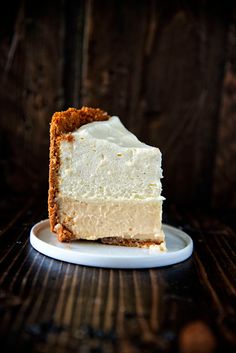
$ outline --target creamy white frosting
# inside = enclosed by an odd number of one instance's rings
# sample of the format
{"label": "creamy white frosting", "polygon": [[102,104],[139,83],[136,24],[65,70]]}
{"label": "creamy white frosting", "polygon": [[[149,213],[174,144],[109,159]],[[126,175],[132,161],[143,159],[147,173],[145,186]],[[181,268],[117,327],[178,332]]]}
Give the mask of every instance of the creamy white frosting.
{"label": "creamy white frosting", "polygon": [[109,120],[105,121],[93,122],[82,126],[77,132],[81,137],[87,137],[96,139],[103,140],[121,147],[128,148],[146,148],[153,149],[154,147],[148,145],[141,142],[137,137],[124,127],[120,120],[118,116],[112,116]]}
{"label": "creamy white frosting", "polygon": [[75,200],[138,200],[141,202],[145,200],[161,200],[161,185],[160,178],[162,177],[161,160],[161,153],[159,149],[145,144],[138,140],[137,137],[127,130],[120,121],[118,117],[114,116],[108,120],[100,122],[92,122],[81,127],[72,133],[73,141],[61,140],[60,151],[59,192],[59,197],[68,197]]}

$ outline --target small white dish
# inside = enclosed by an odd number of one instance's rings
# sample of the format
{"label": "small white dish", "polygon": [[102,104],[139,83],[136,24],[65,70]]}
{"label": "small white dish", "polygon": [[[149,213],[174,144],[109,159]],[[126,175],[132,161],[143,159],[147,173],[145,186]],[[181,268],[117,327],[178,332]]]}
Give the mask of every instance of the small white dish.
{"label": "small white dish", "polygon": [[30,234],[30,241],[32,246],[41,253],[52,258],[63,261],[80,265],[107,268],[130,269],[161,267],[178,263],[183,261],[190,257],[193,251],[193,243],[191,238],[184,232],[174,227],[164,224],[163,228],[166,238],[166,242],[168,251],[163,253],[158,251],[159,250],[107,245],[97,242],[80,240],[67,243],[60,243],[57,239],[56,235],[50,231],[49,221],[48,219],[35,224],[32,228]]}

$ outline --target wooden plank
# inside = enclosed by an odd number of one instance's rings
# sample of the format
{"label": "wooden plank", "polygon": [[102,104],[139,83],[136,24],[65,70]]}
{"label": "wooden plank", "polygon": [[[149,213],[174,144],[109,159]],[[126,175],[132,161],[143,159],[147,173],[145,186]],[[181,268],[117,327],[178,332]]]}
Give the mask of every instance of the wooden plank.
{"label": "wooden plank", "polygon": [[81,96],[82,70],[84,49],[83,47],[84,43],[83,36],[84,38],[85,22],[85,0],[76,1],[78,0],[74,0],[72,1],[65,1],[65,17],[64,52],[63,84],[64,92],[64,109],[67,109],[69,107],[77,107],[82,105]]}
{"label": "wooden plank", "polygon": [[226,24],[222,16],[223,8],[212,8],[204,3],[197,8],[193,5],[169,8],[160,4],[156,13],[156,28],[146,62],[143,97],[138,102],[144,102],[142,131],[145,131],[145,138],[149,143],[159,146],[163,153],[164,181],[164,193],[168,201],[181,205],[193,207],[197,205],[206,206],[210,204],[211,194],[212,174],[215,150],[215,144],[219,103],[224,65]]}
{"label": "wooden plank", "polygon": [[46,186],[48,171],[48,144],[49,124],[53,111],[61,109],[63,103],[62,94],[62,75],[63,23],[62,19],[63,11],[63,2],[53,1],[49,3],[37,2],[33,4],[29,2],[21,1],[16,8],[16,15],[13,11],[9,21],[10,29],[6,36],[2,45],[2,54],[1,73],[3,77],[3,84],[0,92],[2,108],[4,115],[1,121],[1,133],[4,137],[4,176],[9,187],[14,191],[26,192],[38,188],[43,182]]}
{"label": "wooden plank", "polygon": [[27,3],[26,12],[26,22],[24,46],[25,64],[23,78],[24,82],[23,109],[23,122],[21,132],[25,149],[25,156],[24,167],[28,174],[33,185],[37,189],[37,183],[47,183],[48,169],[49,125],[53,112],[61,109],[63,102],[62,80],[63,50],[63,2],[54,1],[43,4],[39,2],[35,4],[31,3]]}
{"label": "wooden plank", "polygon": [[[19,127],[20,115],[22,118],[22,104],[21,100],[23,91],[22,76],[23,64],[22,57],[19,46],[23,36],[23,27],[24,7],[21,1],[17,1],[13,7],[9,4],[5,6],[5,11],[1,11],[1,19],[0,23],[1,29],[1,41],[0,70],[2,79],[2,83],[0,87],[0,100],[2,115],[0,122],[0,160],[2,173],[1,174],[0,179],[2,187],[1,192],[4,193],[5,189],[9,188],[10,183],[15,184],[15,189],[21,188],[22,180],[13,180],[17,170],[22,171],[19,165],[19,158],[17,158],[17,162],[13,162],[14,158],[12,154],[16,155],[16,151],[22,150],[22,145],[20,145],[15,141]],[[14,145],[16,142],[16,149]]]}
{"label": "wooden plank", "polygon": [[106,0],[101,2],[87,2],[87,13],[85,37],[84,39],[87,52],[85,57],[86,61],[83,65],[85,71],[83,80],[82,99],[84,105],[98,106],[106,110],[111,114],[117,114],[121,116],[124,123],[129,127],[135,127],[130,118],[136,114],[136,109],[139,91],[142,78],[141,74],[142,68],[142,54],[145,43],[145,34],[148,23],[149,7],[149,0],[146,4],[132,0],[130,1],[110,1]]}
{"label": "wooden plank", "polygon": [[214,207],[229,208],[236,208],[236,195],[235,191],[236,185],[236,167],[235,163],[236,145],[236,112],[235,103],[236,95],[235,97],[236,87],[236,40],[235,11],[234,11],[229,28],[227,42],[227,60],[224,78],[224,83],[222,92],[220,116],[219,122],[215,168],[214,172],[213,199],[213,203]]}

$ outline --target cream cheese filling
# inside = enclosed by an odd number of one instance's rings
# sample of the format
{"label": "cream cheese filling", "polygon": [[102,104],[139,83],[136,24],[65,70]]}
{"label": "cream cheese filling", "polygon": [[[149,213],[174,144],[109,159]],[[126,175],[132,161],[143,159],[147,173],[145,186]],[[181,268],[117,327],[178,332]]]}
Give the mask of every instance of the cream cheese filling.
{"label": "cream cheese filling", "polygon": [[120,201],[116,200],[110,201],[96,201],[88,202],[63,198],[59,198],[58,200],[60,219],[60,224],[66,224],[67,229],[74,233],[76,238],[81,239],[94,240],[107,237],[119,237],[127,239],[132,239],[162,241],[164,240],[163,234],[161,230],[162,201],[151,201],[153,202],[140,201],[136,202],[132,201]]}
{"label": "cream cheese filling", "polygon": [[57,203],[59,207],[59,213],[60,223],[65,225],[78,239],[84,239],[93,240],[108,237],[119,237],[131,239],[163,241],[165,236],[161,230],[162,212],[162,198],[161,193],[162,189],[160,180],[162,176],[161,161],[161,153],[159,149],[145,144],[141,142],[123,126],[118,117],[112,117],[107,121],[89,123],[72,132],[70,141],[64,140],[60,141],[60,165],[58,183],[58,196]]}

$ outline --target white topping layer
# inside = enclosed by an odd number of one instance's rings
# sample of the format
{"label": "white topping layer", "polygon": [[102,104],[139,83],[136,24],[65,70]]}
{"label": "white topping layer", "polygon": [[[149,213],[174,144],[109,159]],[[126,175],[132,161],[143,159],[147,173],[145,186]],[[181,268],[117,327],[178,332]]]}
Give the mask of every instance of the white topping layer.
{"label": "white topping layer", "polygon": [[90,123],[85,125],[80,128],[77,132],[81,137],[87,137],[106,141],[121,147],[128,148],[144,148],[153,149],[153,147],[145,144],[138,140],[138,138],[128,130],[126,129],[117,116],[112,116],[109,120]]}
{"label": "white topping layer", "polygon": [[154,147],[149,146],[139,141],[136,136],[131,133],[123,126],[118,117],[113,116],[107,121],[88,123],[72,133],[73,141],[62,141],[60,147],[60,161],[61,165],[59,175],[59,196],[69,197],[75,200],[118,200],[145,200],[149,199],[154,200],[161,200],[161,187],[160,178],[162,177],[161,160],[161,153],[159,149]]}

